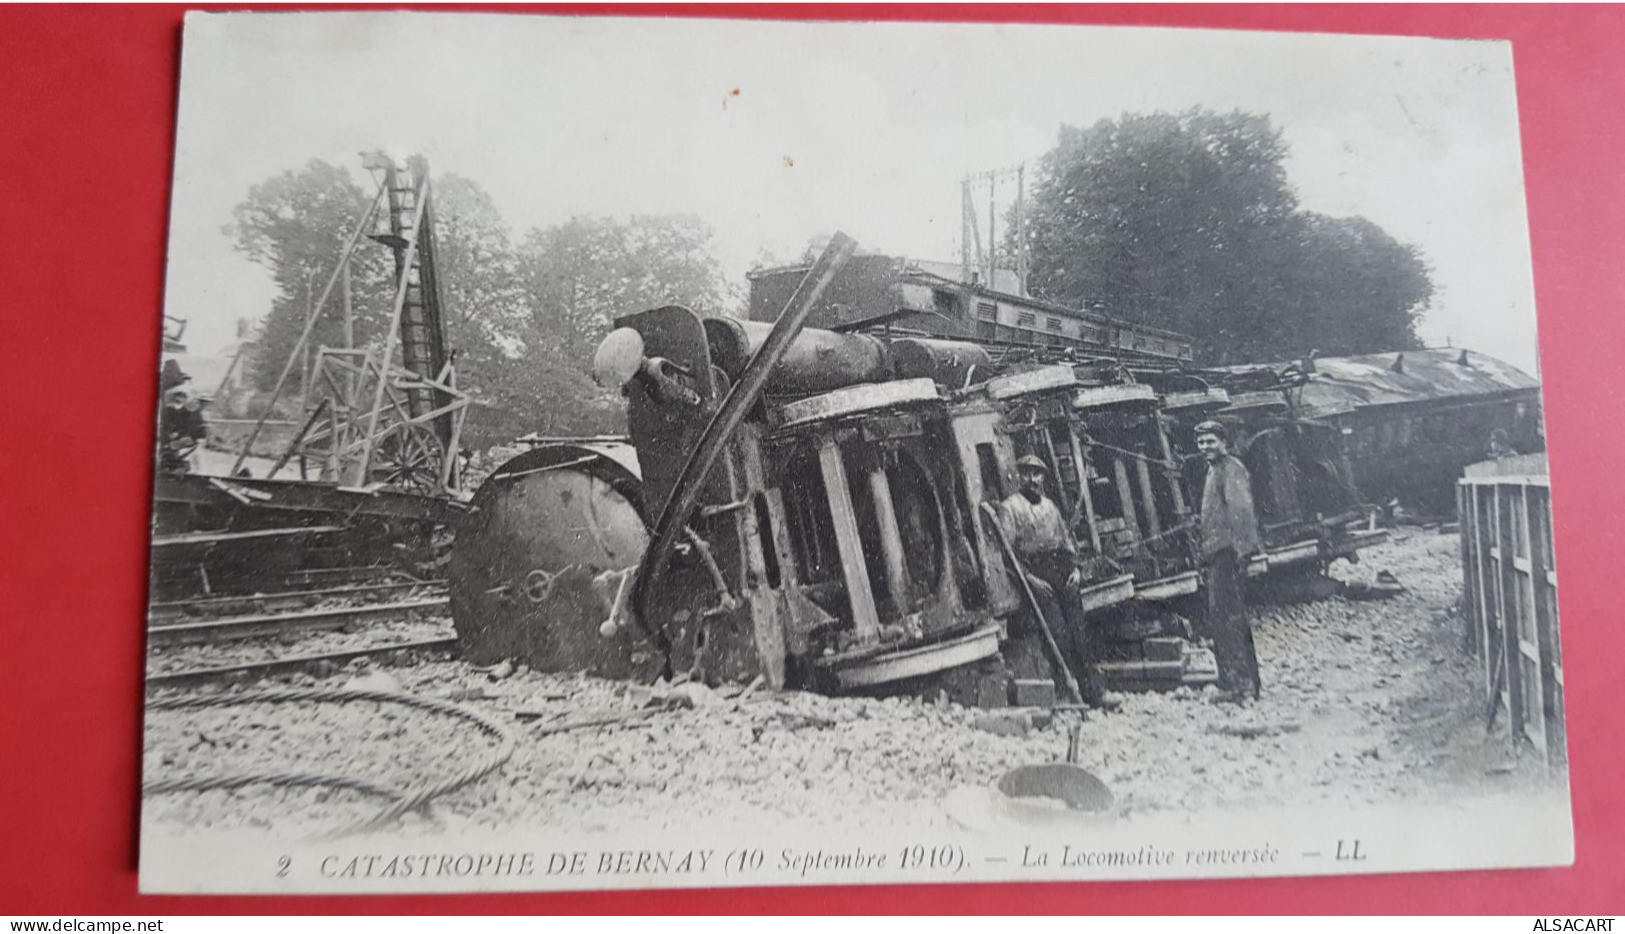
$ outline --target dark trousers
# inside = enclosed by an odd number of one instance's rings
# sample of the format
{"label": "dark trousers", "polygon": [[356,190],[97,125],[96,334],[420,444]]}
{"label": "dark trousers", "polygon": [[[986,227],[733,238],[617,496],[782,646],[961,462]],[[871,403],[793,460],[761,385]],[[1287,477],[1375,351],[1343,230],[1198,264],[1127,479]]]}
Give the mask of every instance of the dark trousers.
{"label": "dark trousers", "polygon": [[1100,659],[1097,640],[1091,632],[1076,591],[1066,584],[1075,567],[1070,555],[1055,553],[1023,556],[1023,562],[1031,574],[1044,581],[1050,587],[1047,596],[1041,588],[1034,588],[1045,618],[1050,624],[1058,648],[1079,685],[1085,703],[1096,704],[1105,692],[1105,683],[1098,667]]}
{"label": "dark trousers", "polygon": [[1257,698],[1260,690],[1260,678],[1253,634],[1243,595],[1244,573],[1239,557],[1233,548],[1225,548],[1207,558],[1205,579],[1207,602],[1206,633],[1212,641],[1218,669],[1218,686],[1222,690]]}

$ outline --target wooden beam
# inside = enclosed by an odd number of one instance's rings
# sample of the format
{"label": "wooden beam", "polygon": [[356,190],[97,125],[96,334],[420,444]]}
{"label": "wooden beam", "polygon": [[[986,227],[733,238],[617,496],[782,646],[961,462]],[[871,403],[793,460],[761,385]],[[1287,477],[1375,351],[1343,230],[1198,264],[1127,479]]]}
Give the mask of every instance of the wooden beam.
{"label": "wooden beam", "polygon": [[323,413],[329,409],[329,400],[324,398],[312,411],[309,417],[281,456],[275,463],[267,475],[267,479],[273,478],[280,471],[299,448],[312,428]]}
{"label": "wooden beam", "polygon": [[[439,482],[442,489],[451,490],[454,478],[460,482],[460,476],[455,476],[459,462],[458,451],[466,399],[459,397],[443,408],[455,410],[450,433],[443,451]],[[441,378],[455,391],[455,373],[449,361],[442,370]]]}
{"label": "wooden beam", "polygon": [[887,573],[887,590],[898,615],[906,615],[910,610],[909,602],[910,582],[901,534],[895,511],[888,477],[883,468],[878,465],[869,473],[868,481],[879,526],[882,552]]}
{"label": "wooden beam", "polygon": [[832,437],[824,436],[819,443],[819,460],[837,541],[838,553],[855,630],[862,643],[873,644],[879,642],[879,621],[874,603],[872,586],[863,557],[864,551],[858,531],[855,512],[840,449]]}
{"label": "wooden beam", "polygon": [[1188,513],[1189,508],[1185,500],[1183,486],[1178,465],[1169,442],[1163,419],[1159,415],[1155,421],[1155,425],[1163,458],[1165,465],[1164,469],[1171,487],[1176,514],[1175,521],[1176,526]]}
{"label": "wooden beam", "polygon": [[1136,544],[1143,543],[1144,533],[1139,523],[1137,511],[1134,505],[1133,489],[1125,462],[1121,457],[1113,458],[1114,478],[1126,526],[1133,533]]}
{"label": "wooden beam", "polygon": [[235,475],[240,470],[265,421],[273,411],[295,362],[299,357],[309,338],[318,313],[325,303],[340,273],[347,265],[361,234],[377,209],[384,195],[382,189],[361,216],[342,250],[338,264],[323,290],[321,299],[314,304],[312,313],[308,316],[300,336],[285,362],[265,409],[228,473]]}
{"label": "wooden beam", "polygon": [[1135,458],[1136,468],[1145,506],[1145,510],[1149,526],[1149,532],[1152,539],[1160,538],[1162,530],[1160,518],[1155,501],[1154,490],[1150,468],[1146,458],[1142,457]]}
{"label": "wooden beam", "polygon": [[1056,498],[1063,515],[1071,515],[1074,511],[1075,503],[1070,496],[1065,483],[1059,473],[1059,459],[1057,450],[1053,440],[1053,436],[1047,424],[1040,424],[1037,429],[1043,438],[1048,456],[1048,462],[1056,468],[1053,474],[1056,490]]}
{"label": "wooden beam", "polygon": [[[1091,544],[1095,553],[1099,555],[1103,553],[1092,496],[1089,462],[1085,458],[1075,426],[1069,433],[1073,459],[1076,465],[1080,480],[1080,501],[1083,508]],[[1072,514],[1074,525],[1077,517],[1075,509]]]}
{"label": "wooden beam", "polygon": [[232,532],[197,532],[153,537],[152,544],[155,548],[187,545],[208,544],[230,541],[331,533],[346,530],[346,526],[322,525],[312,526]]}
{"label": "wooden beam", "polygon": [[1494,489],[1496,524],[1496,538],[1498,549],[1496,583],[1502,642],[1501,662],[1506,666],[1504,683],[1508,693],[1509,728],[1516,749],[1518,736],[1524,733],[1527,717],[1524,673],[1520,655],[1521,629],[1518,618],[1516,573],[1513,568],[1514,546],[1512,523],[1512,504],[1504,487],[1497,485]]}

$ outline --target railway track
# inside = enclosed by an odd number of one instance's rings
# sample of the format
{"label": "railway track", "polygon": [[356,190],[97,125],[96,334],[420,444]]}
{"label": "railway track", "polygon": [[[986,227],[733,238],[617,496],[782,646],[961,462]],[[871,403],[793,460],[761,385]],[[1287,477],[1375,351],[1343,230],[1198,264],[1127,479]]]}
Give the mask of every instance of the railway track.
{"label": "railway track", "polygon": [[232,595],[153,603],[149,608],[149,629],[186,621],[200,619],[218,619],[230,616],[256,614],[269,614],[279,610],[299,611],[330,600],[383,595],[421,590],[442,592],[446,583],[440,580],[420,581],[413,580],[341,586],[246,595]]}
{"label": "railway track", "polygon": [[169,579],[155,582],[150,612],[184,612],[184,608],[192,605],[207,606],[214,602],[250,601],[350,586],[374,586],[397,585],[403,582],[403,578],[414,579],[399,566],[382,564],[275,571],[257,574],[248,579],[240,577],[223,580]]}
{"label": "railway track", "polygon": [[[147,676],[149,686],[190,684],[239,676],[254,677],[301,669],[324,662],[340,665],[365,656],[405,650],[447,650],[455,647],[456,639],[448,635],[425,638],[421,625],[408,641],[381,642],[365,633],[324,636],[323,632],[402,621],[409,634],[414,627],[409,621],[423,614],[443,613],[449,605],[443,582],[414,580],[342,585],[259,594],[210,597],[154,603],[148,612],[148,648],[157,666]],[[271,657],[252,657],[268,651]],[[314,645],[324,651],[308,651]]]}
{"label": "railway track", "polygon": [[279,636],[289,633],[342,628],[353,623],[423,611],[444,609],[450,604],[447,596],[352,606],[333,607],[294,612],[237,616],[194,622],[178,622],[148,626],[148,645],[155,646]]}
{"label": "railway track", "polygon": [[342,665],[358,658],[398,651],[450,651],[457,647],[457,639],[453,636],[440,638],[422,639],[399,643],[355,647],[326,652],[302,654],[230,665],[200,667],[174,671],[148,674],[146,681],[147,687],[174,687],[235,677],[251,678],[298,670],[324,662],[336,665]]}
{"label": "railway track", "polygon": [[281,581],[288,586],[314,586],[326,583],[334,584],[371,581],[398,572],[397,568],[387,565],[361,565],[321,568],[306,568],[294,571],[286,571],[281,574]]}

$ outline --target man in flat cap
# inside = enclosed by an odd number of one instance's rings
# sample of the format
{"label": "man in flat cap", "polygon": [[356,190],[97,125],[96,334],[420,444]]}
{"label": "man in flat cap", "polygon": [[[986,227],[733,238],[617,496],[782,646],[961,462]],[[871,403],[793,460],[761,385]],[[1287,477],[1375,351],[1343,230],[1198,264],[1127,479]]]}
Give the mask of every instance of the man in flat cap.
{"label": "man in flat cap", "polygon": [[1200,525],[1207,603],[1206,625],[1218,666],[1218,686],[1225,700],[1257,699],[1261,685],[1251,625],[1246,613],[1243,590],[1246,561],[1263,550],[1247,469],[1238,458],[1228,453],[1228,431],[1221,422],[1209,420],[1195,426],[1196,444],[1207,463],[1200,515]]}
{"label": "man in flat cap", "polygon": [[1044,460],[1030,454],[1017,460],[1020,488],[1001,503],[1001,522],[1010,543],[1028,574],[1028,580],[1060,647],[1078,679],[1085,703],[1108,710],[1119,706],[1122,699],[1106,690],[1098,666],[1098,652],[1083,614],[1078,589],[1082,578],[1077,545],[1057,504],[1043,492],[1049,472]]}

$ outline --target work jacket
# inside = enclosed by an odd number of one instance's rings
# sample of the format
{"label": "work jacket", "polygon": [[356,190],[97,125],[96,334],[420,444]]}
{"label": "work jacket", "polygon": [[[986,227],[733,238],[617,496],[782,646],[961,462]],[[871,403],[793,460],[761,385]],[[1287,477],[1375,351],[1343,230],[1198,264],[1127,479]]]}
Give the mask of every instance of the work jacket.
{"label": "work jacket", "polygon": [[1233,549],[1239,559],[1263,551],[1250,484],[1250,475],[1241,461],[1232,455],[1227,454],[1208,465],[1201,508],[1201,532],[1204,558],[1209,558],[1226,548]]}
{"label": "work jacket", "polygon": [[1047,497],[1041,495],[1037,503],[1030,501],[1024,494],[1017,492],[1006,498],[1001,505],[1002,523],[1012,546],[1020,556],[1062,551],[1075,555],[1076,548],[1067,529],[1066,522],[1055,502]]}

